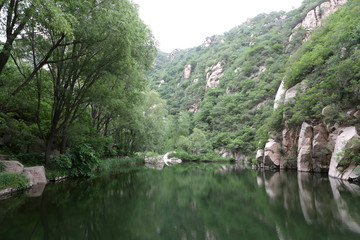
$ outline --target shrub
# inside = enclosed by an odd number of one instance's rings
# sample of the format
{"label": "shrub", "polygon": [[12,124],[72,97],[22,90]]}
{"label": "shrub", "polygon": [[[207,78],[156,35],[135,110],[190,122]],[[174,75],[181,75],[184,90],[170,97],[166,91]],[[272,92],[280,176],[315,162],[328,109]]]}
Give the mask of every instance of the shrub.
{"label": "shrub", "polygon": [[0,189],[13,188],[19,189],[24,188],[25,188],[27,184],[29,181],[29,179],[28,179],[23,175],[15,173],[2,172],[1,174],[0,172]]}
{"label": "shrub", "polygon": [[91,176],[93,171],[99,164],[99,159],[95,151],[90,145],[86,144],[82,144],[66,151],[67,152],[55,160],[55,168],[64,169],[68,169],[71,176]]}

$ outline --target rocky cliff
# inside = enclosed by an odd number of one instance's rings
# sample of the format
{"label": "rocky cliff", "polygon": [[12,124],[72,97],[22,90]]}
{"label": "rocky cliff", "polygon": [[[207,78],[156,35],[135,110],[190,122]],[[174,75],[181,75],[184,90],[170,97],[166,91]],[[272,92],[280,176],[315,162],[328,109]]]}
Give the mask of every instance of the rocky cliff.
{"label": "rocky cliff", "polygon": [[294,33],[290,35],[289,40],[289,42],[291,42],[296,34],[298,34],[297,30],[301,28],[305,29],[306,30],[306,34],[304,40],[305,41],[307,40],[313,30],[322,25],[323,20],[332,13],[339,9],[339,8],[347,2],[347,0],[332,0],[324,2],[307,13],[306,17],[298,24],[296,25],[294,29]]}
{"label": "rocky cliff", "polygon": [[[343,145],[337,144],[337,139],[349,139],[342,135],[349,126],[355,131],[359,131],[360,122],[358,118],[359,113],[360,92],[358,84],[360,69],[358,62],[360,55],[360,19],[359,15],[360,7],[357,1],[351,0],[303,1],[302,6],[289,12],[276,12],[269,14],[260,14],[226,33],[209,38],[205,43],[195,48],[177,51],[171,54],[165,65],[159,66],[153,76],[154,87],[167,100],[169,111],[174,120],[173,125],[190,127],[183,131],[174,131],[179,135],[173,135],[167,144],[175,148],[181,145],[186,152],[187,144],[194,145],[199,144],[189,137],[196,127],[206,136],[206,146],[212,147],[202,152],[211,152],[239,160],[256,163],[268,168],[295,169],[306,172],[328,172],[332,169],[330,175],[346,179],[354,179],[357,169],[348,155],[340,160],[341,152],[356,152],[356,146],[352,147],[351,143]],[[357,142],[356,133],[348,141]],[[188,114],[188,118],[184,118],[184,113]]]}

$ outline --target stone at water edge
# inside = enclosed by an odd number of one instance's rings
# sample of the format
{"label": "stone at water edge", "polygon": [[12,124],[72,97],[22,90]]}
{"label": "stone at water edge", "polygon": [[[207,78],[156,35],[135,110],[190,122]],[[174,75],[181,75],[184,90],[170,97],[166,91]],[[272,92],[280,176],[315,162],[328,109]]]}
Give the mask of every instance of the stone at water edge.
{"label": "stone at water edge", "polygon": [[256,158],[257,162],[263,162],[264,154],[264,150],[260,149],[257,151]]}
{"label": "stone at water edge", "polygon": [[35,166],[37,167],[32,167],[24,168],[23,174],[30,180],[30,185],[42,184],[46,184],[47,182],[46,176],[45,174],[45,170],[44,166]]}
{"label": "stone at water edge", "polygon": [[3,164],[5,172],[16,173],[17,173],[21,174],[23,171],[24,167],[20,162],[16,161],[0,161],[0,164]]}
{"label": "stone at water edge", "polygon": [[357,142],[355,143],[353,142],[360,139],[359,135],[358,135],[355,127],[346,127],[342,131],[338,132],[341,134],[337,138],[334,150],[332,154],[329,170],[329,176],[346,180],[356,179],[360,177],[359,167],[352,164],[348,167],[343,170],[339,164],[344,158],[344,154],[346,150],[350,150],[359,147]]}
{"label": "stone at water edge", "polygon": [[308,172],[312,170],[313,170],[312,148],[313,133],[313,129],[311,125],[305,122],[303,122],[300,132],[298,143],[297,169],[299,171],[303,171]]}
{"label": "stone at water edge", "polygon": [[281,144],[277,142],[273,139],[269,139],[265,146],[264,155],[264,166],[273,167],[277,168],[278,167],[280,166],[280,162],[281,154],[280,152]]}
{"label": "stone at water edge", "polygon": [[167,153],[166,153],[163,158],[164,163],[168,166],[169,166],[169,163],[182,163],[182,160],[177,158],[170,158],[169,160],[168,156],[177,152],[173,151],[172,151]]}

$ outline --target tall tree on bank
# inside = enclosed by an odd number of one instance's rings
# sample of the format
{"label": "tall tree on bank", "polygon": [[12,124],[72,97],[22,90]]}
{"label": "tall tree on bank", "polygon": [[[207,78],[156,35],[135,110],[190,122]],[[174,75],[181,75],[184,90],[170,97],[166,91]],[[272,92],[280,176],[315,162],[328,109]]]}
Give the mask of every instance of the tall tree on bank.
{"label": "tall tree on bank", "polygon": [[[9,69],[0,75],[6,84],[2,95],[3,103],[8,104],[9,111],[17,110],[16,102],[24,95],[19,93],[37,92],[37,103],[33,104],[36,114],[39,136],[44,140],[46,165],[50,165],[50,156],[53,149],[66,149],[69,129],[80,116],[89,115],[91,111],[90,103],[104,105],[99,107],[100,114],[105,116],[107,125],[115,115],[118,119],[117,109],[109,106],[107,102],[96,102],[97,92],[91,90],[95,87],[104,86],[104,95],[115,96],[120,91],[124,98],[134,102],[141,92],[145,90],[144,72],[151,66],[156,52],[155,43],[150,31],[139,18],[137,7],[128,0],[107,0],[103,1],[75,0],[39,0],[30,2],[35,3],[43,2],[47,4],[33,11],[31,17],[23,28],[10,54],[11,58],[8,62]],[[12,71],[18,70],[16,81],[10,84]],[[106,136],[106,130],[102,130]],[[101,111],[108,108],[106,112]]]}
{"label": "tall tree on bank", "polygon": [[[90,90],[97,81],[105,80],[109,73],[121,78],[121,72],[118,72],[119,68],[119,64],[127,66],[135,71],[142,71],[150,67],[155,53],[154,42],[149,31],[139,18],[137,13],[137,9],[131,3],[126,0],[118,1],[109,1],[98,3],[89,3],[84,7],[83,3],[79,1],[71,2],[68,7],[67,11],[76,13],[78,22],[74,31],[73,41],[67,43],[62,45],[56,49],[48,65],[53,85],[53,99],[50,128],[44,137],[46,148],[45,157],[47,166],[49,165],[50,157],[54,142],[61,140],[64,150],[66,146],[67,132],[70,125],[83,113],[89,109],[88,107],[91,102],[91,97]],[[51,35],[52,42],[56,33]],[[63,36],[57,36],[57,40]]]}

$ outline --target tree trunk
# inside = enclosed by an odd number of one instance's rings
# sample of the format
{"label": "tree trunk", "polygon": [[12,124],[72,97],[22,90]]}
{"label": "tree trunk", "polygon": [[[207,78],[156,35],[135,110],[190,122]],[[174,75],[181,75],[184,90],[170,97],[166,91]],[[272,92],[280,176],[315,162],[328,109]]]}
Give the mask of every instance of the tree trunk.
{"label": "tree trunk", "polygon": [[65,153],[67,146],[67,137],[65,132],[62,137],[62,140],[60,149],[60,153],[63,154]]}
{"label": "tree trunk", "polygon": [[0,53],[0,75],[1,73],[8,61],[10,57],[10,54],[12,46],[12,42],[6,42],[4,46],[3,47],[2,51]]}
{"label": "tree trunk", "polygon": [[50,167],[50,159],[52,151],[53,144],[55,136],[54,133],[50,133],[50,134],[46,141],[45,146],[46,144],[45,159],[45,167],[48,168]]}

